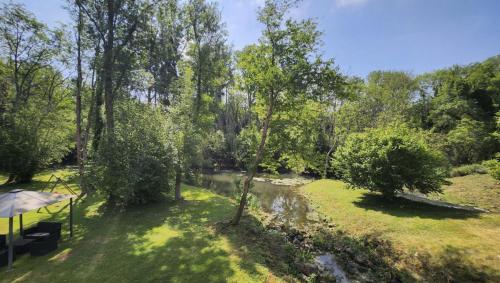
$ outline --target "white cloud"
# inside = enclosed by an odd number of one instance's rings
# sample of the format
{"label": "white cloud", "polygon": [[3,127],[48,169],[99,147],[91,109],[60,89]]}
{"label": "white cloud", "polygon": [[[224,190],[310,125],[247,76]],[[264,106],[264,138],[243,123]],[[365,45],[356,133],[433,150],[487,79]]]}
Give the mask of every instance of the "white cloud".
{"label": "white cloud", "polygon": [[355,6],[359,6],[364,4],[369,1],[367,0],[335,0],[335,3],[337,7],[342,7]]}

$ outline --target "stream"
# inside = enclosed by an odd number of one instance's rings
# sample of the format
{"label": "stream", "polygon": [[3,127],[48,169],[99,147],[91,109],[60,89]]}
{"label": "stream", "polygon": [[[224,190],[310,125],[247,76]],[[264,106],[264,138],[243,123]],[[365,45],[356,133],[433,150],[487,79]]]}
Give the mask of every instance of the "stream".
{"label": "stream", "polygon": [[[308,202],[297,190],[300,186],[308,183],[312,180],[289,174],[291,175],[280,175],[280,178],[267,178],[263,176],[258,176],[254,178],[253,185],[251,192],[256,198],[261,209],[272,215],[281,223],[289,227],[294,227],[303,228],[310,224],[314,224],[319,221],[313,215],[313,210],[309,207]],[[222,195],[233,197],[238,191],[238,184],[242,182],[244,175],[239,172],[224,172],[213,174],[207,174],[203,176],[203,186]],[[350,282],[332,254],[328,253],[324,253],[316,256],[314,260],[315,265],[321,270],[327,272],[335,277],[337,282],[347,283]]]}
{"label": "stream", "polygon": [[[287,226],[302,227],[313,220],[308,217],[311,210],[306,199],[296,191],[299,186],[309,182],[310,180],[290,175],[283,175],[278,179],[271,179],[260,176],[254,177],[253,186],[250,191],[256,198],[261,209],[277,218]],[[237,172],[225,172],[221,173],[203,175],[203,186],[220,194],[227,196],[234,196],[238,191],[237,185],[239,182],[243,183],[243,173]]]}

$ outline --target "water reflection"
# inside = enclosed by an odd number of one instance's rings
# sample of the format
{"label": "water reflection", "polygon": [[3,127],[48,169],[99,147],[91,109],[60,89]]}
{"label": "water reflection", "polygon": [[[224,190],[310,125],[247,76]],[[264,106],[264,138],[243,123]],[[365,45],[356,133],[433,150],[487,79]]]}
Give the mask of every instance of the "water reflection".
{"label": "water reflection", "polygon": [[[257,198],[261,207],[265,212],[273,214],[282,222],[286,225],[290,225],[301,226],[308,221],[307,215],[309,211],[307,200],[297,193],[295,186],[285,185],[278,185],[268,182],[267,181],[253,181],[254,185],[251,191]],[[226,173],[211,174],[203,176],[203,183],[204,187],[211,189],[221,194],[228,196],[234,196],[237,191],[237,183],[243,179],[242,173],[228,172]]]}

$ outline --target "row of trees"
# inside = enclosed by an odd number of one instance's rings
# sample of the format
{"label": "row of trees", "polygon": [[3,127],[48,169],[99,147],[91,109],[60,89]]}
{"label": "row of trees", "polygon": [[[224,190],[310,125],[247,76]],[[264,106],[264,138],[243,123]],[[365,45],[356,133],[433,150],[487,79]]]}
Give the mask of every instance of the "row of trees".
{"label": "row of trees", "polygon": [[[342,177],[356,185],[382,187],[391,185],[374,180],[355,182],[356,174],[367,168],[392,168],[397,158],[386,164],[367,164],[362,160],[386,159],[392,147],[376,136],[387,136],[390,144],[406,148],[407,159],[420,158],[421,163],[408,164],[408,170],[418,168],[404,181],[392,179],[393,188],[411,187],[427,191],[439,188],[448,164],[457,165],[489,159],[498,151],[498,102],[500,91],[500,57],[494,57],[482,63],[462,67],[458,66],[415,77],[405,72],[375,71],[366,80],[342,75],[331,60],[324,59],[320,52],[321,34],[313,20],[296,21],[287,15],[296,2],[283,0],[267,1],[257,15],[264,28],[259,41],[233,53],[227,42],[227,35],[217,4],[201,0],[180,1],[176,0],[75,0],[66,2],[73,19],[73,27],[48,28],[19,4],[3,4],[0,17],[0,41],[3,55],[0,64],[0,170],[9,173],[9,182],[28,182],[35,172],[75,152],[85,193],[102,192],[115,205],[139,204],[155,200],[165,191],[174,188],[176,198],[181,199],[180,184],[194,179],[200,171],[223,168],[247,170],[242,197],[233,223],[238,223],[244,208],[252,179],[259,170],[274,172],[292,171],[326,177]],[[370,152],[365,157],[355,156],[361,141],[370,141],[366,148],[385,148],[387,152]]]}

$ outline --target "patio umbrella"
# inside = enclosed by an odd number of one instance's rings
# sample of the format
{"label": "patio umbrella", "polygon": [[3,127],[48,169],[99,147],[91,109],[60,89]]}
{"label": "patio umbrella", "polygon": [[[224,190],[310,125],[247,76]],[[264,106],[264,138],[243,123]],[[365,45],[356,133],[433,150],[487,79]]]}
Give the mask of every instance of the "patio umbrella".
{"label": "patio umbrella", "polygon": [[17,189],[16,190],[12,190],[6,193],[0,194],[0,218],[9,218],[9,251],[8,262],[9,270],[12,266],[13,254],[13,217],[19,215],[20,225],[20,231],[23,235],[22,218],[22,214],[26,212],[50,205],[70,198],[70,236],[72,236],[73,229],[72,210],[72,200],[77,197],[73,195],[60,194],[47,192],[40,192]]}

